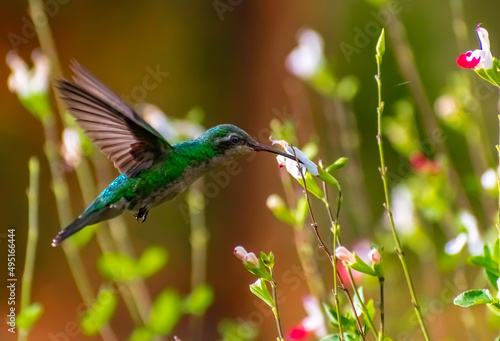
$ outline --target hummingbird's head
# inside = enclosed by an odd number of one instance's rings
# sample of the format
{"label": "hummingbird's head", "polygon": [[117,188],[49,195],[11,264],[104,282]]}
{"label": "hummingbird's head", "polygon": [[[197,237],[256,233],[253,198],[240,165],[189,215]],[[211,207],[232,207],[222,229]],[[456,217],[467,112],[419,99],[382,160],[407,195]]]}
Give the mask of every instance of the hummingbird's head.
{"label": "hummingbird's head", "polygon": [[208,130],[205,134],[205,138],[209,140],[219,154],[229,161],[250,154],[255,151],[264,151],[280,155],[295,160],[294,156],[280,151],[257,141],[243,130],[233,125],[227,124],[219,125]]}

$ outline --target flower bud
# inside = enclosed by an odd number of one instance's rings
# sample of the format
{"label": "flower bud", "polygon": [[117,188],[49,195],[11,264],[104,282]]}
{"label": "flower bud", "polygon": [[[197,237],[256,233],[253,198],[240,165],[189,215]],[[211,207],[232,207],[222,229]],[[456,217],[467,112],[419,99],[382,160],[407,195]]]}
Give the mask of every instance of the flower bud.
{"label": "flower bud", "polygon": [[234,252],[233,252],[236,257],[242,261],[245,261],[245,256],[248,254],[246,250],[241,246],[237,246],[234,250]]}
{"label": "flower bud", "polygon": [[369,255],[368,255],[372,263],[372,264],[376,265],[380,264],[381,260],[381,256],[377,248],[373,248],[369,253]]}
{"label": "flower bud", "polygon": [[351,252],[346,248],[342,246],[340,246],[336,248],[335,253],[336,257],[343,262],[348,264],[349,265],[355,264],[356,260],[352,252]]}
{"label": "flower bud", "polygon": [[248,253],[247,253],[244,258],[244,263],[249,264],[255,267],[259,267],[259,261],[255,254],[252,252]]}

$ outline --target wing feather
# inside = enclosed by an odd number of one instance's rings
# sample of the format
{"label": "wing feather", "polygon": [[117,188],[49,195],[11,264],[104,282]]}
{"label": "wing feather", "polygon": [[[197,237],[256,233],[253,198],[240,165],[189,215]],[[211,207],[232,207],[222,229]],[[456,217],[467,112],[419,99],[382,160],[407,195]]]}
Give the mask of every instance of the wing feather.
{"label": "wing feather", "polygon": [[74,74],[74,82],[63,80],[59,81],[58,87],[70,113],[75,117],[77,122],[93,142],[113,163],[120,172],[129,176],[134,176],[150,166],[159,157],[170,151],[171,146],[163,137],[121,99],[78,63],[73,62],[72,67]]}

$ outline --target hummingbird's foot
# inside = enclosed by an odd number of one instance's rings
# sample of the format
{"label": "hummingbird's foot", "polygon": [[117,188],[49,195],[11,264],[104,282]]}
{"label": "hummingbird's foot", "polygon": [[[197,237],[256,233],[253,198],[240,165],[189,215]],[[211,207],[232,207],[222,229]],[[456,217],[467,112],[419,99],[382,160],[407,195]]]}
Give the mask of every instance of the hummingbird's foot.
{"label": "hummingbird's foot", "polygon": [[140,223],[144,223],[145,222],[149,211],[148,209],[144,207],[145,208],[140,208],[136,216],[135,216],[137,221]]}

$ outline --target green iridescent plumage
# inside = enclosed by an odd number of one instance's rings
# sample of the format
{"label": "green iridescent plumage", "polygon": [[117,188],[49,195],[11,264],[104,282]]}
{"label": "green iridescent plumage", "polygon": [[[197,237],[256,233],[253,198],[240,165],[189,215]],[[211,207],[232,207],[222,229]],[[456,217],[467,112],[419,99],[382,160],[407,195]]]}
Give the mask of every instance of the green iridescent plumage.
{"label": "green iridescent plumage", "polygon": [[266,151],[292,158],[292,156],[275,150],[256,141],[243,130],[233,125],[225,124],[208,129],[200,138],[171,145],[153,128],[116,95],[80,65],[75,63],[71,66],[75,74],[74,82],[63,80],[59,82],[59,89],[70,112],[93,142],[114,164],[121,173],[86,209],[78,218],[59,233],[54,239],[52,245],[57,246],[65,239],[86,226],[115,217],[125,210],[136,212],[137,221],[144,222],[151,208],[176,196],[206,172],[254,151]]}

